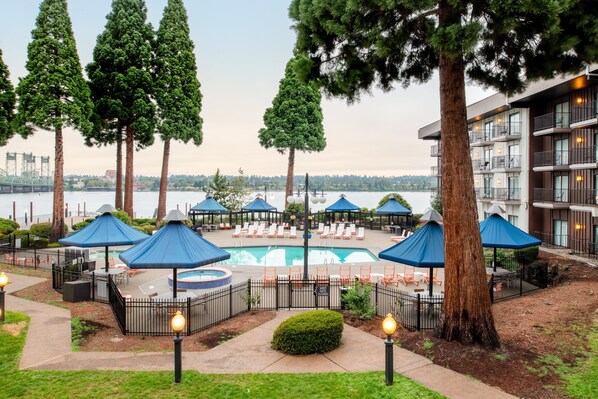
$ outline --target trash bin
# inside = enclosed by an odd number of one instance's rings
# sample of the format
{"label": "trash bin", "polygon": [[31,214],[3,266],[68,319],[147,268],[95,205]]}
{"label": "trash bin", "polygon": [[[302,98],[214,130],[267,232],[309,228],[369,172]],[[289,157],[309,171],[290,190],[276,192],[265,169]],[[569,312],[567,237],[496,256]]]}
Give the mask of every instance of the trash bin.
{"label": "trash bin", "polygon": [[349,288],[347,287],[341,287],[340,290],[341,300],[340,302],[341,310],[346,310],[347,308],[347,304],[345,300],[343,298],[344,295],[348,293]]}
{"label": "trash bin", "polygon": [[65,282],[63,288],[63,301],[68,302],[72,302],[89,301],[90,299],[91,285],[90,281],[77,280],[70,282]]}

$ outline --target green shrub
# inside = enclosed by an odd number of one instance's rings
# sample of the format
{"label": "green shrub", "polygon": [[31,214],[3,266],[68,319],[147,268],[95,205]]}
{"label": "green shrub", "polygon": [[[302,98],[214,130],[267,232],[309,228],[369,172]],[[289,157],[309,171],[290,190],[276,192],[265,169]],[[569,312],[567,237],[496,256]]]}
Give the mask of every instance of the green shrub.
{"label": "green shrub", "polygon": [[342,295],[342,299],[346,304],[347,309],[351,310],[351,315],[363,320],[370,320],[375,314],[375,307],[371,302],[371,292],[372,286],[369,284],[362,285],[357,283],[349,288],[346,293]]}
{"label": "green shrub", "polygon": [[12,233],[20,227],[19,224],[12,220],[1,218],[0,219],[0,233],[3,234],[10,234]]}
{"label": "green shrub", "polygon": [[47,248],[55,248],[62,247],[62,245],[56,242],[54,243],[49,243],[47,246]]}
{"label": "green shrub", "polygon": [[42,223],[32,224],[30,227],[30,233],[41,238],[44,238],[49,239],[51,234],[52,227],[52,223],[50,222],[46,222]]}
{"label": "green shrub", "polygon": [[539,253],[539,247],[535,246],[536,247],[531,247],[522,249],[514,250],[514,256],[517,262],[524,264],[530,264],[538,259]]}
{"label": "green shrub", "polygon": [[49,244],[49,240],[45,238],[39,238],[33,242],[33,247],[39,249],[47,248]]}
{"label": "green shrub", "polygon": [[81,221],[83,222],[76,223],[72,225],[72,229],[75,231],[77,231],[89,225],[89,223],[85,221]]}
{"label": "green shrub", "polygon": [[84,220],[84,221],[88,223],[93,223],[91,222],[95,221],[95,218],[88,218]]}
{"label": "green shrub", "polygon": [[156,228],[154,225],[147,224],[145,225],[137,226],[133,225],[132,227],[135,229],[140,231],[146,234],[151,235]]}
{"label": "green shrub", "polygon": [[156,224],[156,219],[150,218],[134,218],[132,223],[133,223],[134,226],[138,226],[151,225],[155,226]]}
{"label": "green shrub", "polygon": [[343,319],[342,315],[336,312],[328,310],[315,310],[299,314],[288,319],[279,325],[274,333],[272,343],[273,348],[287,354],[303,354],[324,353],[332,350],[340,346],[343,329]]}
{"label": "green shrub", "polygon": [[128,225],[131,225],[131,219],[127,213],[125,211],[121,210],[117,210],[117,212],[112,212],[113,217],[114,216],[123,222]]}

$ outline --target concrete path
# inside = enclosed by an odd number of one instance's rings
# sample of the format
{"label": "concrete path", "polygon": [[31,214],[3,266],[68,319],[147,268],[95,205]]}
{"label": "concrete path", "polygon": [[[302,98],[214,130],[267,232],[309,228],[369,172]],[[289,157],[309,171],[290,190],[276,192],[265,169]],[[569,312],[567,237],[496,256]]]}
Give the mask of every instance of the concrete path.
{"label": "concrete path", "polygon": [[[345,324],[341,347],[326,354],[299,356],[284,355],[270,348],[270,343],[273,331],[282,321],[299,312],[295,311],[278,311],[276,318],[256,328],[206,352],[185,352],[183,343],[183,369],[196,370],[202,373],[234,374],[241,373],[293,373],[382,371],[384,367],[384,345],[382,340]],[[70,312],[65,309],[22,299],[9,295],[7,301],[7,309],[29,314],[31,321],[20,365],[20,369],[56,370],[173,370],[173,353],[72,352],[70,345]],[[403,349],[394,347],[394,370],[419,383],[450,398],[469,399],[506,399],[515,397],[470,378],[434,364],[426,358]],[[9,293],[37,283],[43,279],[11,274],[8,278],[14,283],[8,286]]]}

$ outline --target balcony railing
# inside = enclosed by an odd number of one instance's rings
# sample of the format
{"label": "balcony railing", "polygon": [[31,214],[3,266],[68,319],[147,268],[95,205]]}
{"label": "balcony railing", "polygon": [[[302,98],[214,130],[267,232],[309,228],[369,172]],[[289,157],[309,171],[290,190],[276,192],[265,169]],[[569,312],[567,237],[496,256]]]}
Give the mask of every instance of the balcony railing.
{"label": "balcony railing", "polygon": [[480,187],[482,188],[477,188],[475,189],[476,199],[483,200],[489,200],[494,199],[494,189],[491,187]]}
{"label": "balcony railing", "polygon": [[535,117],[534,120],[534,131],[539,131],[552,128],[569,128],[569,112],[555,112]]}
{"label": "balcony railing", "polygon": [[534,153],[534,160],[533,167],[548,166],[556,166],[569,165],[569,150],[558,150],[556,151],[550,151],[538,152]]}
{"label": "balcony railing", "polygon": [[534,188],[534,201],[543,202],[548,202],[569,203],[569,189],[540,188]]}
{"label": "balcony railing", "polygon": [[442,155],[442,150],[440,142],[439,144],[438,144],[431,146],[431,156],[433,157],[437,157]]}
{"label": "balcony railing", "polygon": [[472,164],[474,171],[474,172],[479,171],[490,171],[492,168],[492,159],[488,159],[482,158],[480,159],[476,159],[472,160]]}
{"label": "balcony railing", "polygon": [[432,166],[431,169],[431,176],[440,176],[442,172],[442,167],[440,166]]}
{"label": "balcony railing", "polygon": [[470,144],[480,143],[485,142],[490,142],[492,134],[491,135],[491,130],[485,131],[487,130],[478,130],[474,131],[469,131],[469,136]]}
{"label": "balcony railing", "polygon": [[590,102],[583,103],[572,107],[571,112],[571,123],[576,123],[592,119],[598,117],[598,101],[588,101]]}
{"label": "balcony railing", "polygon": [[594,189],[569,189],[569,202],[573,204],[588,205],[598,205],[598,190]]}
{"label": "balcony railing", "polygon": [[520,201],[521,199],[520,192],[520,188],[494,188],[493,199],[503,201]]}
{"label": "balcony railing", "polygon": [[491,169],[504,169],[508,170],[519,169],[521,168],[521,156],[517,155],[518,156],[512,156],[505,155],[501,156],[496,156],[492,158]]}
{"label": "balcony railing", "polygon": [[542,240],[544,246],[549,247],[567,247],[568,243],[568,235],[556,235],[544,232],[537,231],[532,234],[538,239]]}
{"label": "balcony railing", "polygon": [[596,163],[596,146],[591,146],[587,147],[575,147],[570,150],[570,164]]}
{"label": "balcony railing", "polygon": [[502,139],[504,138],[509,139],[510,136],[521,136],[521,126],[522,126],[521,122],[510,122],[508,123],[500,124],[494,127],[492,134],[492,139]]}

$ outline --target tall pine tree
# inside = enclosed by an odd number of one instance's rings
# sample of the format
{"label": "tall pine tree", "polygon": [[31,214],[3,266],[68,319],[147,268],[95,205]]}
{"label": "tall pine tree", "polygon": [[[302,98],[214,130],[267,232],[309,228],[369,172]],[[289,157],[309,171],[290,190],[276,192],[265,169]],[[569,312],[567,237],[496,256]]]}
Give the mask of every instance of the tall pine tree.
{"label": "tall pine tree", "polygon": [[64,235],[64,194],[63,171],[64,164],[63,149],[63,128],[69,126],[77,128],[85,135],[91,128],[90,118],[92,113],[93,105],[90,99],[90,91],[83,77],[66,0],[44,0],[41,4],[35,28],[32,32],[32,41],[28,47],[28,59],[26,65],[28,73],[19,83],[16,91],[19,97],[17,121],[20,125],[21,134],[25,137],[33,133],[34,128],[53,130],[55,137],[55,149],[53,217],[51,240],[56,241]]}
{"label": "tall pine tree", "polygon": [[14,88],[10,80],[10,76],[8,68],[3,61],[2,52],[0,49],[0,146],[4,146],[14,133],[14,128],[13,124],[16,99]]}
{"label": "tall pine tree", "polygon": [[93,54],[93,62],[86,66],[94,101],[95,121],[95,134],[89,139],[102,143],[109,143],[113,141],[117,142],[117,158],[120,151],[119,143],[124,139],[126,151],[124,210],[133,218],[133,203],[134,151],[153,144],[155,124],[155,104],[150,100],[153,93],[152,58],[154,35],[151,25],[147,21],[147,9],[143,0],[113,0],[111,13],[107,17],[105,29],[98,37]]}
{"label": "tall pine tree", "polygon": [[288,205],[287,197],[293,195],[293,184],[295,157],[295,151],[320,152],[326,147],[326,140],[324,136],[323,117],[320,104],[321,96],[317,88],[310,84],[300,81],[295,73],[294,64],[298,58],[293,58],[287,64],[285,70],[285,77],[280,81],[279,90],[272,103],[272,107],[267,109],[263,117],[265,128],[260,129],[258,134],[261,145],[266,148],[275,147],[282,155],[288,150],[288,163],[285,196],[285,209]]}
{"label": "tall pine tree", "polygon": [[296,21],[297,49],[309,53],[310,61],[303,62],[300,68],[302,77],[319,82],[331,95],[344,97],[351,101],[358,99],[361,91],[368,91],[374,84],[389,91],[397,81],[405,85],[429,80],[435,70],[439,69],[440,85],[442,160],[442,189],[445,247],[445,293],[442,317],[436,332],[441,337],[466,343],[477,342],[492,348],[500,343],[494,325],[486,283],[482,249],[476,210],[472,168],[468,142],[465,91],[465,75],[481,84],[492,86],[506,93],[522,90],[527,82],[544,77],[553,77],[557,72],[578,71],[584,63],[598,60],[598,9],[593,1],[522,0],[515,2],[507,0],[469,1],[453,0],[407,0],[399,2],[383,0],[292,0],[289,16]]}
{"label": "tall pine tree", "polygon": [[158,130],[164,143],[157,218],[162,220],[166,213],[166,202],[170,148],[171,139],[188,143],[191,139],[197,147],[202,144],[202,126],[203,122],[200,116],[202,96],[200,92],[200,84],[197,78],[197,69],[193,43],[190,38],[190,32],[187,20],[187,14],[182,0],[169,0],[164,12],[157,34],[155,57],[156,78],[155,83],[155,96],[158,108]]}

